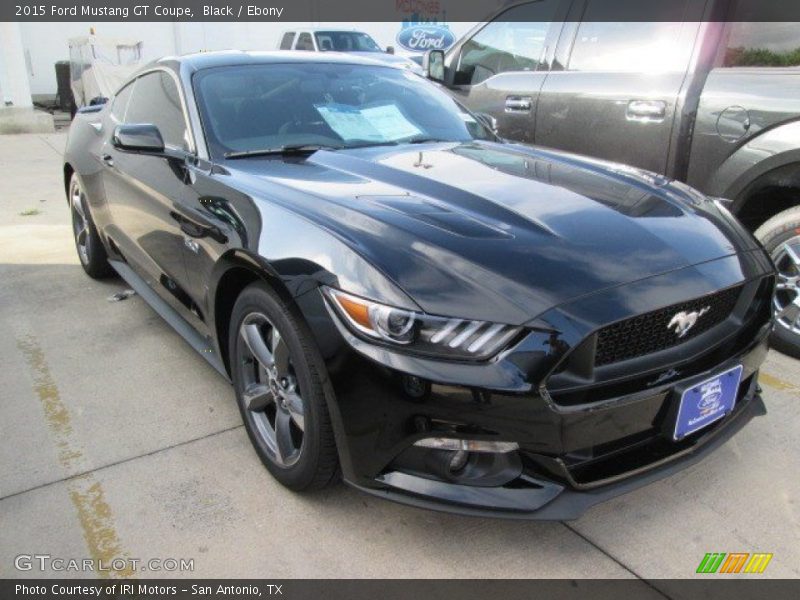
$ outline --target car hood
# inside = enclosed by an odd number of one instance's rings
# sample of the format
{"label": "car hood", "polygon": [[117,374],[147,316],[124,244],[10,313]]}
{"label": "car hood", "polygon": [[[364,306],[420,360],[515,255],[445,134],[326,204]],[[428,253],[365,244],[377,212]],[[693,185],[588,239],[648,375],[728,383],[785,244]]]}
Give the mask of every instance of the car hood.
{"label": "car hood", "polygon": [[521,324],[551,308],[577,297],[748,250],[748,238],[702,194],[657,175],[565,154],[509,144],[472,142],[411,145],[340,151],[319,151],[307,158],[247,159],[226,164],[255,197],[275,199],[334,233],[396,283],[427,313]]}

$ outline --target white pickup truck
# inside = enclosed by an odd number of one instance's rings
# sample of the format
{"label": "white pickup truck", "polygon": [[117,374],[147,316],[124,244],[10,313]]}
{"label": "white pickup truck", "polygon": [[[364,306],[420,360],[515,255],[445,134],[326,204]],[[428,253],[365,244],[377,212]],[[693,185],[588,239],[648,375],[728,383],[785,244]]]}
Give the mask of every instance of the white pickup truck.
{"label": "white pickup truck", "polygon": [[282,33],[278,47],[282,50],[294,50],[320,52],[325,51],[331,51],[352,53],[381,62],[422,75],[422,70],[421,66],[409,58],[395,55],[392,47],[383,50],[368,33],[355,30],[333,29],[328,28],[322,29],[292,29]]}

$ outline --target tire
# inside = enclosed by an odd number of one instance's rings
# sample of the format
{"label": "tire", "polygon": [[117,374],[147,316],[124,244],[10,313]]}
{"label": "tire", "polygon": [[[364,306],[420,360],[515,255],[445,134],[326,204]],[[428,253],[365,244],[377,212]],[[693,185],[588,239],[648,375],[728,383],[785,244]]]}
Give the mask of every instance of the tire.
{"label": "tire", "polygon": [[265,282],[256,282],[245,288],[236,301],[231,318],[228,349],[232,375],[237,401],[247,432],[258,456],[273,476],[286,487],[296,491],[312,490],[325,487],[337,478],[339,470],[338,455],[327,405],[334,396],[324,364],[305,324],[293,308],[288,306]]}
{"label": "tire", "polygon": [[778,270],[778,283],[773,302],[776,323],[771,339],[772,346],[783,353],[800,358],[800,206],[779,213],[764,223],[754,234],[761,241],[775,263]]}
{"label": "tire", "polygon": [[77,174],[73,173],[70,180],[68,197],[75,245],[81,265],[86,273],[94,279],[102,279],[112,276],[115,272],[109,263],[106,250],[98,234],[89,209],[89,204],[83,191]]}

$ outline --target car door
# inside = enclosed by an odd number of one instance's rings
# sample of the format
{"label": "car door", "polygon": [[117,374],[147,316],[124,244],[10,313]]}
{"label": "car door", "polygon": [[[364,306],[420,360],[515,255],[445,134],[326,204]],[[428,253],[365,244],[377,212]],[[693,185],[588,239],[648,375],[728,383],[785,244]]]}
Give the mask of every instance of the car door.
{"label": "car door", "polygon": [[[571,10],[568,24],[559,41],[553,67],[541,89],[537,113],[535,143],[542,145],[620,162],[661,173],[666,173],[674,122],[696,42],[706,0],[680,0],[662,3],[641,2],[637,0],[579,0]],[[625,15],[626,21],[609,21],[612,14]]]}
{"label": "car door", "polygon": [[477,28],[447,54],[446,64],[452,75],[448,86],[455,97],[474,112],[487,114],[495,119],[501,136],[520,141],[533,142],[538,94],[547,74],[551,57],[569,4],[568,0],[537,0],[512,7],[496,16],[493,20]]}
{"label": "car door", "polygon": [[183,288],[186,276],[182,247],[185,240],[173,206],[184,192],[187,180],[185,158],[192,145],[176,78],[168,70],[158,69],[138,77],[131,85],[130,96],[123,115],[112,115],[112,119],[128,124],[155,124],[160,130],[167,150],[173,157],[123,151],[114,147],[112,139],[115,122],[108,129],[102,152],[104,167],[103,180],[111,223],[107,229],[108,235],[132,268],[175,307],[184,313],[187,309]]}

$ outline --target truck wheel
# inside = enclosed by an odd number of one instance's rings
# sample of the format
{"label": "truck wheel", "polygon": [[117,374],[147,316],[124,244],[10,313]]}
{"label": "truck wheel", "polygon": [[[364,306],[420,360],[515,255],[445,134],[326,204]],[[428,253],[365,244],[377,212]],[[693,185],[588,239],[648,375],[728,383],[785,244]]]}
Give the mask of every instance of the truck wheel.
{"label": "truck wheel", "polygon": [[800,358],[800,206],[779,213],[763,224],[754,234],[763,243],[776,266],[778,273],[776,292],[772,302],[776,321],[771,340],[773,347],[787,354]]}

